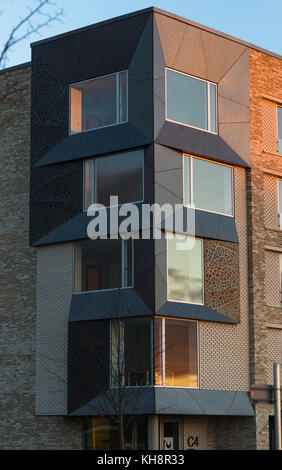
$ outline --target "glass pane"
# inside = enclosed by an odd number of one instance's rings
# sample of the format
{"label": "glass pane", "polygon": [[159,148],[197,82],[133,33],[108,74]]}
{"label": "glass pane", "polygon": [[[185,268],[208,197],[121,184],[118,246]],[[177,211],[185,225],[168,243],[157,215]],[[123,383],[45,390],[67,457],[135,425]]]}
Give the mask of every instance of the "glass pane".
{"label": "glass pane", "polygon": [[184,174],[184,205],[186,206],[191,204],[191,199],[190,192],[191,194],[190,177],[190,160],[191,160],[189,156],[184,156],[184,170],[183,168]]}
{"label": "glass pane", "polygon": [[[105,77],[103,77],[72,86],[71,91],[71,132],[76,132],[88,130],[110,125],[115,124],[117,120],[116,115],[116,73]],[[81,121],[79,124],[79,116],[81,116]],[[81,95],[80,99],[78,98],[79,94]]]}
{"label": "glass pane", "polygon": [[155,385],[162,385],[163,383],[162,370],[163,366],[162,357],[163,353],[162,348],[162,319],[157,317],[154,321],[154,357]]}
{"label": "glass pane", "polygon": [[171,120],[186,124],[203,129],[208,129],[207,108],[207,83],[203,81],[175,72],[167,70],[167,118]]}
{"label": "glass pane", "polygon": [[213,132],[216,132],[216,87],[215,85],[210,83],[209,85],[210,89],[210,128],[209,130]]}
{"label": "glass pane", "polygon": [[122,286],[125,287],[130,287],[133,285],[132,280],[132,239],[128,239],[130,240],[124,240],[123,242],[124,247],[123,249],[124,255],[124,259],[123,270],[124,268],[123,277],[123,281]]}
{"label": "glass pane", "polygon": [[166,374],[165,381],[166,386],[198,387],[197,342],[197,324],[193,322],[165,319],[165,372]]}
{"label": "glass pane", "polygon": [[[75,276],[77,277],[81,276],[81,291],[92,291],[104,289],[108,289],[121,287],[121,240],[99,240],[86,240],[78,244],[77,246],[81,247],[81,253],[80,266],[75,266]],[[77,281],[75,278],[75,285],[77,285]]]}
{"label": "glass pane", "polygon": [[168,421],[163,423],[163,428],[164,446],[164,450],[178,450],[179,448],[179,422]]}
{"label": "glass pane", "polygon": [[231,215],[233,214],[232,193],[232,168],[224,165],[218,164],[201,159],[193,158],[193,196],[195,207],[199,209],[208,210],[220,213]]}
{"label": "glass pane", "polygon": [[282,229],[282,181],[280,178],[278,181],[279,203],[279,228]]}
{"label": "glass pane", "polygon": [[119,382],[119,377],[122,381],[122,374],[121,365],[122,367],[121,357],[122,353],[121,348],[122,348],[121,343],[121,323],[118,321],[112,321],[111,324],[111,387],[117,387]]}
{"label": "glass pane", "polygon": [[278,153],[282,155],[282,107],[277,106],[277,111],[278,129]]}
{"label": "glass pane", "polygon": [[187,302],[192,303],[203,303],[203,286],[202,263],[202,240],[196,238],[194,246],[191,250],[179,250],[180,241],[184,242],[182,237],[181,241],[178,237],[174,236],[173,238],[167,240],[168,246],[168,253],[167,257],[168,267],[168,299],[170,300]]}
{"label": "glass pane", "polygon": [[125,71],[120,73],[119,74],[119,122],[123,122],[127,121],[127,72]]}
{"label": "glass pane", "polygon": [[130,202],[137,202],[143,200],[143,150],[135,150],[137,151],[127,152],[110,156],[95,159],[95,172],[96,176],[95,195],[95,202],[108,206],[110,205],[110,196],[118,196],[119,200],[119,204]]}
{"label": "glass pane", "polygon": [[115,450],[119,449],[119,433],[118,426],[109,418],[102,418],[92,418],[91,435],[91,440],[87,436],[87,449],[96,450]]}
{"label": "glass pane", "polygon": [[123,342],[124,354],[125,382],[125,386],[138,386],[151,385],[152,383],[151,377],[152,365],[152,320],[149,318],[139,318],[137,319],[130,319],[124,320],[124,344]]}
{"label": "glass pane", "polygon": [[91,204],[91,181],[93,177],[93,174],[91,177],[91,161],[87,159],[84,163],[84,207],[87,211],[88,208]]}

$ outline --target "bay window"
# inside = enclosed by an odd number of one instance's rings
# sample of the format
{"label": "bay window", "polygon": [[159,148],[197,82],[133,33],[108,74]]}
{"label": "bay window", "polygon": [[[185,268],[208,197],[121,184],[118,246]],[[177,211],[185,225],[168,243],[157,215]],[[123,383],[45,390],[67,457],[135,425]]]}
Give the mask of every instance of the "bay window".
{"label": "bay window", "polygon": [[115,320],[111,322],[111,383],[112,387],[123,386],[145,386],[152,385],[153,381],[153,368],[152,355],[153,333],[153,323],[151,318],[145,318],[129,318],[121,321]]}
{"label": "bay window", "polygon": [[203,241],[200,239],[194,239],[194,245],[192,249],[181,249],[181,245],[186,237],[170,234],[170,238],[167,239],[167,285],[168,291],[167,296],[169,301],[176,301],[199,304],[203,304],[203,269],[202,265],[203,261]]}
{"label": "bay window", "polygon": [[84,240],[75,244],[75,267],[74,274],[75,292],[92,291],[119,288],[132,287],[133,283],[133,274],[132,265],[133,261],[132,250],[132,239],[126,240],[99,239],[95,240]]}
{"label": "bay window", "polygon": [[167,318],[155,318],[155,385],[198,388],[198,349],[197,326],[197,322],[183,320],[179,320]]}
{"label": "bay window", "polygon": [[127,121],[127,71],[123,71],[88,80],[70,85],[70,133],[76,133],[122,123]]}
{"label": "bay window", "polygon": [[217,88],[215,84],[174,70],[166,69],[166,119],[200,129],[215,133],[217,132],[216,112]]}
{"label": "bay window", "polygon": [[184,155],[183,167],[184,177],[184,206],[194,205],[196,209],[199,209],[231,216],[233,215],[233,170],[231,166],[210,161],[200,158]]}
{"label": "bay window", "polygon": [[131,151],[124,152],[108,156],[85,160],[84,165],[84,208],[86,211],[91,204],[98,203],[108,207],[110,204],[110,196],[118,196],[119,205],[130,202],[138,202],[143,200],[143,181],[144,153],[143,149],[139,149]]}

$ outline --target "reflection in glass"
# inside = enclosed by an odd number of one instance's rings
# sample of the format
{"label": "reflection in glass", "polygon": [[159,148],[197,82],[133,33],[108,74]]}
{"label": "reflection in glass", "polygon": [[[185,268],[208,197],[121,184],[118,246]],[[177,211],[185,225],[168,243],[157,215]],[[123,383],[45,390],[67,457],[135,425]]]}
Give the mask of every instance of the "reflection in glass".
{"label": "reflection in glass", "polygon": [[197,387],[198,381],[197,350],[197,324],[194,322],[165,319],[165,367],[165,384],[168,386]]}
{"label": "reflection in glass", "polygon": [[[107,207],[110,205],[110,196],[118,196],[118,201],[120,205],[129,202],[137,202],[143,200],[143,159],[144,151],[141,149],[104,157],[100,157],[89,161],[85,161],[85,175],[84,188],[85,198],[84,202],[86,210],[89,206],[89,202],[102,204]],[[91,166],[90,175],[90,184],[88,178],[88,166]]]}
{"label": "reflection in glass", "polygon": [[[121,287],[130,287],[132,283],[132,240],[118,240],[99,239],[95,240],[85,240],[75,245],[75,291],[91,291],[118,288]],[[122,257],[124,253],[128,254],[124,258],[124,262],[122,262]]]}
{"label": "reflection in glass", "polygon": [[[74,133],[111,125],[127,121],[127,72],[122,72],[105,76],[72,85],[70,89],[70,132]],[[119,80],[119,87],[116,85]]]}
{"label": "reflection in glass", "polygon": [[233,214],[232,193],[232,168],[228,166],[211,162],[209,161],[197,158],[193,158],[193,201],[196,208],[231,215]]}
{"label": "reflection in glass", "polygon": [[154,369],[155,381],[155,385],[163,385],[163,352],[162,329],[162,319],[160,318],[155,318],[154,323]]}
{"label": "reflection in glass", "polygon": [[168,299],[170,300],[203,304],[203,284],[202,261],[202,240],[198,239],[194,239],[194,247],[190,250],[178,250],[180,242],[184,238],[180,239],[175,234],[172,238],[167,240],[168,254],[167,252],[168,275]]}
{"label": "reflection in glass", "polygon": [[153,343],[153,323],[151,318],[133,318],[120,321],[112,321],[111,326],[111,383],[113,388],[119,385],[124,386],[147,386],[152,384],[153,380],[152,373],[153,369],[152,365]]}
{"label": "reflection in glass", "polygon": [[203,129],[208,129],[207,100],[207,83],[189,76],[168,70],[167,71],[167,118],[171,120],[179,122]]}

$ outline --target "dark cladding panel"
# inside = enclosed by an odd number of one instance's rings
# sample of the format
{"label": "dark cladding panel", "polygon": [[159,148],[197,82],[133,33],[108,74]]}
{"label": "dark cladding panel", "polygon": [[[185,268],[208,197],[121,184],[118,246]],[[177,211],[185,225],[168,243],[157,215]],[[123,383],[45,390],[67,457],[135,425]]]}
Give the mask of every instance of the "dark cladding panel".
{"label": "dark cladding panel", "polygon": [[[68,367],[68,414],[85,405],[91,400],[97,396],[104,393],[109,387],[110,372],[109,368],[110,360],[110,321],[86,321],[82,322],[73,322],[69,323]],[[94,408],[92,413],[95,414]]]}
{"label": "dark cladding panel", "polygon": [[146,23],[151,13],[145,13],[115,21],[110,21],[99,26],[94,25],[76,32],[70,33],[66,36],[46,42],[33,45],[33,50],[66,81],[70,84],[76,82],[96,77],[117,71],[127,69],[129,63],[144,29]]}

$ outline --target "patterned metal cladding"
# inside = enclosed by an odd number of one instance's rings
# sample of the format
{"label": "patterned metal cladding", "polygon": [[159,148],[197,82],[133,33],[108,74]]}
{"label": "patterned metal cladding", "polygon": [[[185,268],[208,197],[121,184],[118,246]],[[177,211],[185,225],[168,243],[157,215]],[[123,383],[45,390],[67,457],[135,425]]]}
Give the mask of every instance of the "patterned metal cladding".
{"label": "patterned metal cladding", "polygon": [[37,261],[37,307],[36,372],[36,412],[40,415],[67,415],[67,370],[68,348],[68,319],[73,285],[72,272],[72,258],[73,247],[71,243],[43,247],[38,250]]}

